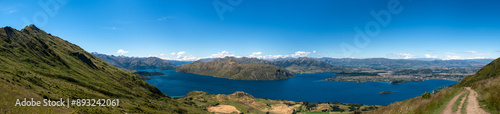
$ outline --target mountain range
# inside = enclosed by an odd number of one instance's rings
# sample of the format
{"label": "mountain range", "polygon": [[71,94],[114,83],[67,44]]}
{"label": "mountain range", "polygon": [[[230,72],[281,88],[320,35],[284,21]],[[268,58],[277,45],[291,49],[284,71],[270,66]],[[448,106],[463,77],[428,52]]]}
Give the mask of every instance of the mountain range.
{"label": "mountain range", "polygon": [[494,60],[492,59],[483,59],[461,60],[435,60],[427,61],[423,60],[401,59],[374,58],[361,59],[343,58],[329,58],[323,57],[325,58],[315,58],[315,60],[326,62],[337,66],[346,67],[361,67],[379,69],[409,68],[413,68],[418,67],[416,68],[435,67],[433,68],[440,67],[462,67],[481,66],[485,65]]}
{"label": "mountain range", "polygon": [[162,59],[155,57],[134,57],[118,56],[110,55],[100,54],[96,52],[90,53],[95,56],[116,67],[127,70],[132,70],[151,69],[157,69],[168,70],[175,69],[176,65]]}

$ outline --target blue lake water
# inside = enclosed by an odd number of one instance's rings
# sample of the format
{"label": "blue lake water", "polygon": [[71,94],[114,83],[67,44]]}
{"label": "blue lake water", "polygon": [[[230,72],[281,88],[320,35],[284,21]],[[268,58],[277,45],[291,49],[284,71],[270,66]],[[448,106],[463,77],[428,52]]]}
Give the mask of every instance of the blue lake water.
{"label": "blue lake water", "polygon": [[[445,86],[452,85],[458,83],[457,81],[441,80],[432,80],[416,82],[411,82],[393,85],[385,82],[370,82],[364,83],[329,81],[323,81],[324,78],[335,76],[334,73],[296,74],[294,78],[282,80],[266,81],[256,81],[236,80],[186,73],[178,73],[172,70],[165,70],[150,69],[142,71],[150,71],[161,72],[165,74],[161,76],[150,76],[151,80],[147,80],[147,82],[157,87],[164,93],[172,97],[178,97],[185,96],[188,92],[196,90],[206,92],[212,94],[231,94],[237,91],[242,91],[250,94],[257,98],[280,99],[294,101],[321,102],[336,102],[381,105],[387,105],[391,103],[414,97],[419,96],[425,92],[431,92],[436,89]],[[396,91],[398,92],[387,94],[379,94],[380,91]]]}

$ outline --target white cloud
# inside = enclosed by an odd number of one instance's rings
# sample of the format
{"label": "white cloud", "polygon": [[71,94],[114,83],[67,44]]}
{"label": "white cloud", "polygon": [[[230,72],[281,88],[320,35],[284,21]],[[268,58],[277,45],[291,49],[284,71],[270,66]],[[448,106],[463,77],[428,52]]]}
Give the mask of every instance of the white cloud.
{"label": "white cloud", "polygon": [[217,54],[213,54],[207,58],[222,58],[228,56],[236,56],[233,54],[229,54],[229,52],[225,51],[221,51],[223,52],[218,52]]}
{"label": "white cloud", "polygon": [[313,53],[316,53],[316,51],[313,51]]}
{"label": "white cloud", "polygon": [[160,56],[164,56],[166,54],[160,54]]}
{"label": "white cloud", "polygon": [[263,53],[261,52],[253,52],[252,55],[261,55]]}
{"label": "white cloud", "polygon": [[262,56],[262,52],[253,52],[252,54],[247,57],[253,58],[256,58]]}
{"label": "white cloud", "polygon": [[181,51],[176,54],[178,55],[182,55],[186,53],[185,51]]}
{"label": "white cloud", "polygon": [[163,58],[163,57],[160,59],[170,60],[185,61],[195,61],[200,59],[191,55],[188,56],[184,56],[175,58]]}
{"label": "white cloud", "polygon": [[425,54],[425,58],[438,58],[438,56],[436,55]]}
{"label": "white cloud", "polygon": [[181,51],[176,54],[178,56],[175,58],[181,58],[183,54],[187,53],[185,51]]}
{"label": "white cloud", "polygon": [[473,59],[490,59],[492,58],[484,57],[476,57]]}
{"label": "white cloud", "polygon": [[119,49],[117,53],[122,54],[122,55],[130,52],[128,51],[126,51],[122,49]]}
{"label": "white cloud", "polygon": [[399,58],[408,59],[415,58],[415,56],[411,54],[405,53],[400,53],[398,54],[390,54],[393,56]]}
{"label": "white cloud", "polygon": [[467,53],[479,55],[488,55],[491,53],[485,53],[474,51],[464,51],[464,53]]}
{"label": "white cloud", "polygon": [[262,52],[254,52],[250,55],[246,56],[252,58],[265,59],[269,60],[270,59],[276,59],[280,58],[295,57],[293,58],[300,57],[305,57],[311,54],[312,53],[316,52],[314,51],[312,52],[298,51],[294,53],[289,55],[262,55]]}
{"label": "white cloud", "polygon": [[292,57],[305,57],[309,55],[310,54],[312,53],[310,52],[299,51],[295,52],[295,53],[290,56]]}
{"label": "white cloud", "polygon": [[[240,58],[242,56],[237,56],[231,52],[226,51],[222,51],[215,54],[211,54],[210,56],[202,57],[195,57],[191,55],[187,56],[187,52],[183,51],[175,53],[176,52],[174,52],[169,55],[178,55],[174,58],[170,58],[166,57],[161,59],[184,61],[195,61],[200,59],[211,58],[221,58],[229,56],[234,57]],[[263,52],[254,52],[250,55],[246,56],[246,57],[262,59],[274,59],[292,57],[305,57],[314,52],[297,51],[297,52],[287,55],[263,55],[262,56]]]}
{"label": "white cloud", "polygon": [[169,16],[167,17],[161,17],[156,20],[161,21],[165,21],[169,19],[175,18],[176,17]]}
{"label": "white cloud", "polygon": [[18,12],[18,7],[20,6],[5,5],[0,5],[0,13],[7,14],[11,14],[17,12]]}
{"label": "white cloud", "polygon": [[176,55],[176,57],[175,58],[161,57],[161,59],[171,60],[184,61],[195,61],[199,59],[200,58],[194,57],[191,55],[187,56],[183,56],[188,53],[184,51],[179,51],[181,52],[176,52],[178,53],[174,52],[170,53],[170,55]]}
{"label": "white cloud", "polygon": [[447,55],[446,58],[441,58],[444,60],[458,60],[473,59],[491,59],[493,58],[483,57],[476,57],[468,58],[464,58],[460,56],[455,56]]}
{"label": "white cloud", "polygon": [[8,14],[11,14],[17,12],[17,10],[12,10],[8,11]]}
{"label": "white cloud", "polygon": [[105,29],[116,30],[120,28],[112,27],[101,27]]}
{"label": "white cloud", "polygon": [[463,58],[459,56],[455,56],[447,55],[445,59],[444,57],[443,60],[452,60],[463,59]]}
{"label": "white cloud", "polygon": [[226,51],[219,52],[215,54],[211,54],[211,56],[203,57],[195,57],[191,55],[185,55],[188,53],[184,51],[181,51],[176,53],[174,52],[173,52],[169,55],[178,55],[174,58],[170,58],[166,57],[167,58],[161,58],[163,59],[170,60],[187,61],[195,61],[200,59],[209,58],[222,58],[228,56],[241,57],[239,56],[235,56],[234,54],[230,54],[230,52]]}

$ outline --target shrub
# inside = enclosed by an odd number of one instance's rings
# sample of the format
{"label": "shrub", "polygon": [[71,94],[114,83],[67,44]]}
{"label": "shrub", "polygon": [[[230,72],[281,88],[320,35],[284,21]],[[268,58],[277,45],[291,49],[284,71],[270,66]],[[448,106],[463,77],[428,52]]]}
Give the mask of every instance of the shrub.
{"label": "shrub", "polygon": [[423,98],[427,99],[431,97],[431,94],[428,92],[424,92],[426,93],[422,94],[422,98]]}

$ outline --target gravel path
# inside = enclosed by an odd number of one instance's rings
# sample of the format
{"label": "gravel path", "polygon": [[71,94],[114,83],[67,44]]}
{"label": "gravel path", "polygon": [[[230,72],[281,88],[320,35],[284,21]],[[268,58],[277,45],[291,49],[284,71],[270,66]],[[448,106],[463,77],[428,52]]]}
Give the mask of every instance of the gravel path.
{"label": "gravel path", "polygon": [[[465,93],[465,91],[463,91],[450,100],[443,111],[442,114],[461,114],[461,108],[464,102],[467,102],[466,110],[466,114],[490,114],[482,109],[481,107],[480,109],[479,103],[477,100],[477,92],[476,92],[469,87],[465,87],[465,89],[469,91],[468,99],[469,100],[465,101],[466,98],[464,97],[460,103],[458,111],[454,112],[453,113],[452,108],[455,102],[461,95]],[[467,98],[467,95],[466,96]]]}
{"label": "gravel path", "polygon": [[442,113],[443,114],[460,114],[460,112],[458,111],[454,113],[452,110],[454,104],[457,99],[458,101],[458,99],[461,95],[465,93],[465,91],[462,91],[462,92],[452,98],[448,103]]}
{"label": "gravel path", "polygon": [[485,111],[481,108],[480,109],[479,103],[477,99],[477,93],[469,87],[466,87],[466,89],[470,91],[470,93],[467,101],[466,112],[468,114],[489,114],[489,113]]}

